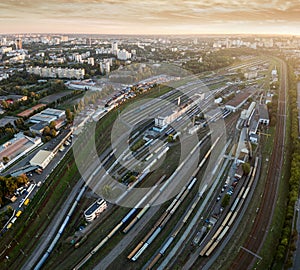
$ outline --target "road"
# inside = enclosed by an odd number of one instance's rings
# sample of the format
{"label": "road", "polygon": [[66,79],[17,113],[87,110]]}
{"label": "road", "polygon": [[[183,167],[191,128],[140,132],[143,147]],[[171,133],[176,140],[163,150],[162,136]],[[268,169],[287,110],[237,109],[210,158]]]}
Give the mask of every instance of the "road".
{"label": "road", "polygon": [[[63,152],[58,152],[52,160],[45,169],[44,169],[42,174],[38,174],[34,172],[32,172],[32,176],[28,176],[29,180],[34,182],[35,183],[42,182],[46,181],[48,177],[55,168],[61,161],[64,157],[67,151],[70,146]],[[51,149],[55,147],[58,143],[61,137],[59,137],[50,142],[47,143],[38,148],[31,153],[7,171],[5,174],[9,174],[18,169],[24,166],[29,164],[29,162],[38,151],[47,149]],[[21,200],[26,196],[24,194],[23,196],[19,196],[17,200],[13,203],[9,204],[13,209],[17,209],[19,205]],[[30,197],[31,199],[34,195],[38,190],[38,188],[35,188]],[[3,207],[0,211],[5,211],[7,207]],[[69,131],[65,132],[68,133]]]}
{"label": "road", "polygon": [[[25,270],[29,269],[33,269],[33,267],[46,249],[51,243],[52,240],[59,227],[64,219],[66,215],[68,210],[73,203],[75,199],[77,194],[85,182],[84,179],[88,179],[83,177],[76,184],[70,193],[68,197],[64,203],[62,205],[60,209],[61,209],[52,220],[51,222],[43,234],[44,235],[38,236],[40,239],[39,243],[34,250],[31,255],[21,269]],[[94,169],[98,165],[95,161],[92,165]],[[106,150],[100,158],[104,157],[103,156],[107,155],[107,151]],[[68,151],[72,151],[72,149],[68,149]]]}
{"label": "road", "polygon": [[[269,164],[269,168],[262,198],[261,206],[259,210],[249,235],[243,246],[245,248],[256,254],[260,252],[268,232],[272,219],[277,198],[277,191],[281,176],[281,172],[283,161],[285,136],[286,120],[285,122],[286,114],[286,103],[287,81],[287,69],[286,64],[282,60],[281,65],[281,77],[278,104],[277,123],[272,154]],[[239,253],[230,267],[230,269],[251,269],[255,261],[255,257],[251,254],[243,249],[240,249]]]}
{"label": "road", "polygon": [[[27,154],[20,160],[13,165],[8,169],[1,173],[0,175],[5,175],[10,174],[15,171],[27,165],[29,165],[29,161],[33,158],[36,153],[41,150],[53,150],[58,144],[67,134],[67,133],[71,131],[68,129],[64,129],[66,130],[62,130],[57,137],[46,143],[35,149],[31,152]],[[58,152],[58,156],[59,154],[61,152]]]}
{"label": "road", "polygon": [[24,270],[33,269],[34,266],[38,260],[42,255],[44,251],[48,246],[51,242],[51,241],[59,226],[62,222],[68,210],[72,204],[78,192],[82,185],[83,185],[84,181],[81,179],[75,186],[66,200],[61,207],[61,209],[53,219],[45,231],[42,236],[35,236],[40,238],[39,244],[37,246],[34,251],[28,259],[21,269]]}

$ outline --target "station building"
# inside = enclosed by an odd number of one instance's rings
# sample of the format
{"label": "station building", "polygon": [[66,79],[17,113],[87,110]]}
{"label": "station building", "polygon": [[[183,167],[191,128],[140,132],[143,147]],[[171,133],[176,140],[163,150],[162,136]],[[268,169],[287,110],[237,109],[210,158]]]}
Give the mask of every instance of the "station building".
{"label": "station building", "polygon": [[89,208],[84,211],[84,214],[86,221],[91,222],[99,216],[102,212],[106,210],[107,206],[107,205],[106,201],[100,198],[100,199],[93,203]]}

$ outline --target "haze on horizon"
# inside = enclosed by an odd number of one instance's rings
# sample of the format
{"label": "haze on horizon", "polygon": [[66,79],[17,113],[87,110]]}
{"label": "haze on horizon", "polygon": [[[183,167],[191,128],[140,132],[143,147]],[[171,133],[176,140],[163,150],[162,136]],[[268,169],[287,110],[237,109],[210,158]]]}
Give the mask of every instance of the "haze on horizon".
{"label": "haze on horizon", "polygon": [[281,34],[300,35],[300,2],[296,0],[287,1],[281,0],[255,0],[251,1],[241,0],[190,0],[186,1],[174,0],[95,0],[91,1],[87,0],[2,0],[0,4],[0,20],[1,28],[0,33],[4,34],[11,33],[76,33],[99,34]]}

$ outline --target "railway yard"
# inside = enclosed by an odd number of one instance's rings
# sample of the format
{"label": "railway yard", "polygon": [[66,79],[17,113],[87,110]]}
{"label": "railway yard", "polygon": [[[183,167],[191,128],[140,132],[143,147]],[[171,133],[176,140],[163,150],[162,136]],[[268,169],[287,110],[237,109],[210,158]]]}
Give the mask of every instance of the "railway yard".
{"label": "railway yard", "polygon": [[[63,162],[53,174],[57,178],[52,184],[60,186],[59,178],[69,177],[69,182],[62,182],[69,192],[62,192],[56,206],[52,205],[51,221],[46,218],[42,223],[36,210],[34,219],[25,215],[24,232],[7,237],[6,248],[1,254],[3,261],[0,265],[1,269],[26,269],[166,269],[223,269],[217,261],[220,254],[229,247],[234,252],[226,257],[228,269],[259,269],[260,253],[270,228],[278,194],[285,147],[288,84],[286,63],[276,57],[257,57],[201,77],[193,76],[154,87],[149,91],[127,101],[103,115],[98,122],[88,121],[81,133],[75,136]],[[266,85],[270,84],[270,73],[277,68],[279,76],[277,119],[273,136],[269,131],[270,118],[266,119],[260,113],[261,108],[267,108],[265,102],[267,95]],[[232,82],[235,72],[258,69],[261,76],[242,83],[237,80]],[[243,226],[248,226],[249,234],[244,236],[245,240],[237,245],[231,244],[236,232]],[[33,239],[30,244],[17,244],[30,226],[40,227],[26,236]],[[263,155],[261,142],[274,142],[270,158]],[[94,211],[92,220],[85,220],[86,208],[93,209],[101,198],[102,207]],[[259,206],[249,222],[248,213],[254,196]],[[50,207],[51,193],[39,209]],[[221,107],[216,101],[220,96],[227,102]],[[257,189],[263,175],[265,178],[262,191]],[[53,186],[42,191],[54,193]],[[7,233],[16,233],[18,229],[10,228]]]}

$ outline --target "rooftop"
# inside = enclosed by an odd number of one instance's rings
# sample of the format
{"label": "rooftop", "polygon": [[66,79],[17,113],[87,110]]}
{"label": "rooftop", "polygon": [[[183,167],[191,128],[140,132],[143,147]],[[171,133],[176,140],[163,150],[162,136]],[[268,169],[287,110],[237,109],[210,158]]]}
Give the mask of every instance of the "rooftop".
{"label": "rooftop", "polygon": [[52,153],[51,151],[41,150],[30,160],[30,164],[42,164]]}
{"label": "rooftop", "polygon": [[269,119],[269,115],[267,105],[263,104],[261,104],[258,106],[259,114],[260,119]]}
{"label": "rooftop", "polygon": [[49,122],[42,121],[40,122],[35,124],[30,127],[30,129],[36,130],[40,131],[42,129],[49,124],[47,123]]}
{"label": "rooftop", "polygon": [[35,140],[25,136],[21,133],[19,133],[14,136],[16,137],[12,139],[0,146],[0,161],[4,160],[3,159],[3,157],[8,157],[10,160],[17,156],[26,150],[31,147],[35,144]]}
{"label": "rooftop", "polygon": [[242,103],[249,98],[252,93],[249,91],[245,91],[237,93],[235,97],[226,103],[226,105],[234,107],[237,107]]}
{"label": "rooftop", "polygon": [[30,120],[33,122],[40,122],[42,121],[50,123],[51,121],[55,121],[57,117],[55,116],[47,115],[40,113],[36,114],[34,116],[30,117]]}
{"label": "rooftop", "polygon": [[18,114],[17,116],[24,117],[28,117],[34,113],[34,111],[35,111],[46,106],[46,104],[38,104],[34,106],[33,107],[26,110]]}
{"label": "rooftop", "polygon": [[88,216],[89,215],[90,215],[98,209],[101,205],[105,203],[105,200],[101,199],[99,200],[94,203],[86,210],[84,214]]}
{"label": "rooftop", "polygon": [[41,112],[41,113],[45,115],[51,115],[58,116],[58,118],[61,114],[65,114],[66,113],[62,110],[55,109],[49,108],[46,109]]}
{"label": "rooftop", "polygon": [[6,116],[1,119],[0,120],[0,126],[2,127],[10,123],[13,125],[14,125],[14,121],[18,119],[18,118],[10,116]]}

